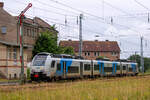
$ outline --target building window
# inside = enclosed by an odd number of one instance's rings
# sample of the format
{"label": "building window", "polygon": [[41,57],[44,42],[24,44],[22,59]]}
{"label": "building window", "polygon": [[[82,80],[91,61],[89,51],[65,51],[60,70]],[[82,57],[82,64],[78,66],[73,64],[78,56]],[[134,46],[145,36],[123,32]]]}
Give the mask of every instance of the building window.
{"label": "building window", "polygon": [[16,60],[17,60],[17,48],[13,48],[13,59]]}
{"label": "building window", "polygon": [[28,29],[24,28],[24,34],[23,32],[24,36],[26,36],[26,32],[27,30]]}
{"label": "building window", "polygon": [[7,29],[6,26],[2,26],[1,28],[1,32],[2,34],[6,34],[7,33]]}
{"label": "building window", "polygon": [[117,52],[112,52],[112,56],[117,56]]}
{"label": "building window", "polygon": [[98,53],[94,52],[94,55],[97,56],[97,54]]}
{"label": "building window", "polygon": [[32,31],[33,30],[29,29],[29,36],[32,37]]}
{"label": "building window", "polygon": [[30,32],[29,28],[28,30],[27,28],[27,36],[29,36]]}
{"label": "building window", "polygon": [[11,79],[11,74],[9,74],[9,79]]}
{"label": "building window", "polygon": [[85,51],[85,56],[87,56],[87,53]]}
{"label": "building window", "polygon": [[9,46],[8,51],[8,59],[11,59],[11,48]]}
{"label": "building window", "polygon": [[100,54],[101,53],[97,52],[97,55],[100,56]]}
{"label": "building window", "polygon": [[36,39],[37,30],[38,29],[34,29],[34,36]]}
{"label": "building window", "polygon": [[34,38],[34,29],[32,29],[32,38]]}
{"label": "building window", "polygon": [[17,78],[17,74],[15,72],[14,76],[15,80]]}
{"label": "building window", "polygon": [[90,52],[88,52],[88,56],[90,56]]}

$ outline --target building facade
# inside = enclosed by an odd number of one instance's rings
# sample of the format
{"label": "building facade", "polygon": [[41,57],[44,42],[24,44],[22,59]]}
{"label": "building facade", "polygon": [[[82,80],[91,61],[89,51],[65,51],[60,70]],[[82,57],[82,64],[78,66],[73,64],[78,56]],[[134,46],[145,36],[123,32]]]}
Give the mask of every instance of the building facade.
{"label": "building facade", "polygon": [[[14,78],[19,78],[20,76],[21,68],[20,59],[19,55],[20,56],[19,37],[19,24],[16,16],[14,16],[10,15],[7,11],[4,10],[4,3],[2,2],[0,2],[0,77],[11,79]],[[31,61],[32,59],[32,51],[37,38],[38,38],[40,32],[47,30],[51,30],[50,28],[51,26],[47,23],[41,19],[37,17],[32,18],[34,19],[26,18],[24,19],[23,24],[23,33],[24,51],[24,66],[25,74],[26,76],[27,64],[27,63]],[[57,35],[57,31],[53,30],[51,31],[54,31]]]}
{"label": "building facade", "polygon": [[[82,52],[82,57],[85,59],[93,60],[101,56],[105,58],[108,58],[113,61],[113,60],[117,60],[120,59],[120,49],[117,42],[115,41],[110,41],[106,40],[108,41],[83,41]],[[75,51],[75,55],[78,55],[79,53],[79,41],[74,41],[71,40],[67,41],[60,41],[60,46],[67,47],[73,47],[74,51]]]}

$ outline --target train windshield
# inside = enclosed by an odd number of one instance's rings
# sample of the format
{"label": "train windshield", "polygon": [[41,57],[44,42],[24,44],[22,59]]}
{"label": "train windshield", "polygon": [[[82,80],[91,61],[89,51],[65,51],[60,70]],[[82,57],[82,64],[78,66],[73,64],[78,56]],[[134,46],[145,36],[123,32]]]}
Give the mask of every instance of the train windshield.
{"label": "train windshield", "polygon": [[35,57],[33,62],[33,66],[44,66],[45,64],[46,59],[48,55],[46,54],[40,54],[36,56]]}

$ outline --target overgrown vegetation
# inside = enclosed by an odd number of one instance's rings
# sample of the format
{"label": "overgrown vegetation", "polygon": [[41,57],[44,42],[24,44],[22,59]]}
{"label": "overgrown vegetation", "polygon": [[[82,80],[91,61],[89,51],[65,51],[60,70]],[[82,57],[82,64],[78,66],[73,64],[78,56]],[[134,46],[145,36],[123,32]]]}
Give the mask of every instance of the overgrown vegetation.
{"label": "overgrown vegetation", "polygon": [[0,100],[150,100],[150,79],[149,81],[150,76],[146,76],[148,77],[137,77],[139,78],[133,77],[129,77],[110,79],[106,79],[98,80],[100,79],[94,80],[89,80],[77,82],[56,83],[49,83],[33,84],[29,84],[22,86],[6,86],[0,87]]}
{"label": "overgrown vegetation", "polygon": [[[41,33],[37,40],[33,50],[33,56],[37,54],[38,53],[43,52],[47,52],[57,54],[67,54],[74,55],[74,51],[72,47],[61,47],[57,45],[57,33],[52,32],[54,31],[47,30],[43,32],[41,32]],[[55,26],[53,25],[50,29],[56,30]]]}

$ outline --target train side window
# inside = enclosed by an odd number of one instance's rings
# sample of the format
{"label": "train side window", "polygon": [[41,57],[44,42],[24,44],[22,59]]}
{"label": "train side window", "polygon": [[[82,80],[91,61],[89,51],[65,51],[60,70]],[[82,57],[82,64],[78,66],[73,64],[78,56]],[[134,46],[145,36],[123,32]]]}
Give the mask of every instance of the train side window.
{"label": "train side window", "polygon": [[68,66],[68,73],[79,73],[79,67],[77,66]]}
{"label": "train side window", "polygon": [[51,66],[51,68],[54,68],[55,66],[55,61],[52,61]]}
{"label": "train side window", "polygon": [[120,65],[117,65],[117,70],[120,70]]}
{"label": "train side window", "polygon": [[123,70],[126,70],[126,66],[123,66]]}
{"label": "train side window", "polygon": [[59,62],[57,65],[57,70],[60,71],[61,71],[61,64]]}
{"label": "train side window", "polygon": [[112,72],[112,70],[113,72],[112,67],[104,67],[104,72]]}
{"label": "train side window", "polygon": [[99,65],[94,64],[94,70],[99,70]]}
{"label": "train side window", "polygon": [[89,71],[90,69],[90,64],[84,64],[84,69],[85,71]]}
{"label": "train side window", "polygon": [[132,72],[133,70],[133,68],[129,67],[129,72]]}

